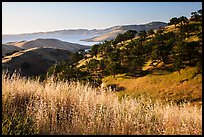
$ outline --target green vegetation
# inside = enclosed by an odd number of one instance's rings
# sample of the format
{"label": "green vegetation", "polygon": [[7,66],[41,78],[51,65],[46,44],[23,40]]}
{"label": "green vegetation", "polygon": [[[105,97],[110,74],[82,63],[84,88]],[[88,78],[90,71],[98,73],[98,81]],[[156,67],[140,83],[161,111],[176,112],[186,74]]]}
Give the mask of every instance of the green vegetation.
{"label": "green vegetation", "polygon": [[[199,73],[201,73],[202,67],[202,13],[200,9],[198,12],[192,13],[192,17],[189,19],[183,16],[170,19],[170,23],[176,27],[169,29],[167,25],[167,27],[158,29],[157,31],[150,30],[147,32],[143,30],[139,32],[131,30],[128,31],[123,34],[118,34],[114,40],[107,41],[97,44],[93,45],[89,53],[81,52],[77,52],[71,56],[71,61],[66,62],[57,64],[49,69],[47,77],[53,75],[57,77],[61,80],[68,80],[73,79],[81,81],[92,81],[93,85],[97,87],[102,83],[102,78],[112,75],[124,74],[135,77],[142,76],[149,74],[153,72],[157,69],[165,69],[165,71],[177,71],[180,75],[180,70],[189,67],[196,67]],[[90,54],[90,57],[86,60],[84,64],[77,67],[78,63],[77,63],[80,59],[84,58],[85,54]],[[149,62],[150,69],[144,70],[144,66]],[[163,63],[163,67],[161,68],[157,65]]]}

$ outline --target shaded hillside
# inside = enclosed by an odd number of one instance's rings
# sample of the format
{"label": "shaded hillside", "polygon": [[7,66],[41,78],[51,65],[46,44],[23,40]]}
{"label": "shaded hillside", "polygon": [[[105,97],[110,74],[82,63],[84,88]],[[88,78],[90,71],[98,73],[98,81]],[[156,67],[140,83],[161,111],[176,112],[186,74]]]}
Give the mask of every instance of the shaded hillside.
{"label": "shaded hillside", "polygon": [[16,46],[10,45],[8,45],[2,44],[2,57],[7,56],[5,55],[13,54],[11,53],[16,52],[21,50],[23,49]]}
{"label": "shaded hillside", "polygon": [[78,51],[80,49],[89,49],[90,47],[91,46],[87,46],[73,43],[57,40],[59,39],[44,39],[38,38],[40,39],[37,39],[29,41],[13,42],[8,42],[7,44],[19,47],[25,49],[33,48],[38,47],[57,48],[55,49],[57,49],[70,50],[68,51],[74,52]]}
{"label": "shaded hillside", "polygon": [[56,63],[57,61],[68,60],[68,59],[71,54],[72,53],[67,50],[58,49],[48,48],[31,48],[29,49],[14,53],[13,55],[7,56],[3,59],[2,60],[2,69],[6,70],[7,68],[9,72],[13,73],[15,69],[16,70],[21,70],[21,75],[26,76],[33,76],[43,74],[47,72],[48,68]]}

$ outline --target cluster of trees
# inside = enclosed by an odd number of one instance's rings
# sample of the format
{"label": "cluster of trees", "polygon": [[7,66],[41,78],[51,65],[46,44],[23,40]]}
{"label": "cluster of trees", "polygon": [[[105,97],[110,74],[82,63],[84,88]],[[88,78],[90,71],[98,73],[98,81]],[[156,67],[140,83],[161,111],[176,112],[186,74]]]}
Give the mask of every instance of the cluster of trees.
{"label": "cluster of trees", "polygon": [[[131,30],[128,31],[123,34],[118,34],[114,40],[107,41],[97,44],[93,45],[89,53],[93,57],[100,56],[100,59],[94,58],[78,69],[75,64],[84,57],[85,51],[76,52],[70,57],[72,61],[68,63],[64,62],[64,63],[54,65],[48,72],[48,75],[55,75],[59,79],[88,81],[93,83],[94,86],[100,85],[102,76],[121,74],[119,73],[125,73],[133,75],[137,75],[143,73],[142,69],[146,62],[152,60],[151,65],[156,66],[162,61],[164,65],[171,64],[174,70],[178,71],[182,68],[188,66],[198,66],[201,71],[202,63],[202,24],[196,23],[189,23],[190,20],[201,21],[199,20],[202,19],[202,14],[200,9],[197,13],[192,13],[191,19],[189,20],[183,16],[179,18],[171,18],[169,24],[173,24],[179,28],[177,32],[173,31],[169,32],[165,32],[165,28],[161,28],[155,32],[156,31],[150,30],[147,32],[144,30],[139,32]],[[189,42],[185,40],[192,35],[198,35],[200,39],[196,41]],[[136,33],[138,36],[136,39]],[[130,40],[128,42],[125,40]]]}
{"label": "cluster of trees", "polygon": [[92,74],[88,71],[81,71],[81,70],[83,66],[78,68],[76,67],[79,61],[84,58],[85,54],[85,50],[83,49],[78,50],[80,51],[71,54],[67,60],[68,61],[62,61],[57,63],[48,69],[47,74],[45,75],[41,75],[41,80],[44,80],[50,77],[53,77],[54,75],[54,80],[57,81],[78,81],[82,83],[86,83],[89,82],[91,86],[99,86],[101,83],[102,82],[101,79],[92,77]]}
{"label": "cluster of trees", "polygon": [[113,44],[117,44],[127,40],[132,40],[134,37],[135,39],[135,37],[137,33],[137,31],[133,30],[129,30],[127,31],[123,34],[118,34],[115,39],[114,38]]}
{"label": "cluster of trees", "polygon": [[[148,55],[151,48],[151,44],[147,43],[145,43],[147,36],[150,35],[154,34],[154,33],[153,29],[147,32],[143,30],[138,33],[139,38],[133,40],[133,39],[137,33],[136,31],[127,31],[126,33],[122,34],[118,34],[116,38],[114,40],[106,41],[102,43],[94,45],[93,46],[90,51],[90,54],[93,56],[99,55],[103,58],[99,61],[94,61],[94,63],[91,67],[99,66],[98,68],[98,72],[99,72],[103,75],[114,75],[120,73],[126,73],[137,74],[141,72],[145,62],[148,60]],[[123,40],[131,40],[128,44],[123,42],[125,41]],[[94,70],[92,69],[88,68],[90,69],[88,70]],[[92,59],[95,60],[97,59]]]}
{"label": "cluster of trees", "polygon": [[190,20],[193,21],[197,21],[195,22],[202,21],[202,9],[199,10],[195,12],[191,12],[191,16]]}
{"label": "cluster of trees", "polygon": [[[178,18],[176,17],[175,17],[171,19],[170,20],[169,25],[173,25],[174,24],[176,28],[177,23],[178,25],[179,23],[182,27],[183,23],[184,25],[189,23],[189,21],[187,17],[183,16],[182,16]],[[196,21],[194,22],[202,21],[202,9],[201,9],[196,12],[192,12],[191,15],[190,21]]]}
{"label": "cluster of trees", "polygon": [[[102,56],[102,60],[98,61],[94,61],[93,67],[98,66],[104,66],[102,67],[98,67],[98,72],[102,72],[102,75],[114,75],[120,73],[129,73],[133,75],[141,73],[143,67],[147,61],[152,60],[151,65],[157,66],[161,61],[165,64],[173,64],[173,69],[178,71],[182,68],[188,66],[193,66],[198,65],[201,69],[202,59],[202,39],[198,41],[194,41],[190,42],[186,41],[186,38],[188,38],[192,35],[198,34],[202,37],[202,24],[190,23],[189,22],[193,17],[189,21],[186,17],[182,16],[179,18],[174,18],[170,19],[170,24],[175,24],[175,26],[178,24],[177,28],[179,28],[178,32],[165,32],[165,28],[161,28],[155,32],[151,30],[147,32],[145,31],[139,31],[137,39],[132,40],[134,38],[129,38],[131,41],[125,44],[124,41],[127,37],[126,33],[120,34],[113,40],[104,42],[93,46],[90,52],[92,56],[98,55]],[[199,14],[199,18],[202,18],[202,14]],[[154,37],[150,37],[150,36],[154,34]],[[96,70],[91,71],[96,73]],[[201,11],[199,9],[198,13]]]}
{"label": "cluster of trees", "polygon": [[173,25],[174,24],[176,28],[177,23],[178,24],[183,25],[184,24],[188,24],[189,22],[188,18],[184,16],[182,16],[178,18],[176,17],[175,17],[171,19],[170,20],[169,25]]}

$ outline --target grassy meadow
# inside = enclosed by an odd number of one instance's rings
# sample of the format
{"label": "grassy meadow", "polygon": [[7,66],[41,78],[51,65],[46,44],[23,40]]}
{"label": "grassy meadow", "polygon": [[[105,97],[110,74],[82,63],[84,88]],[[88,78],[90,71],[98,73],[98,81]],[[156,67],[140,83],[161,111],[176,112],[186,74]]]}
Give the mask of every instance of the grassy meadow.
{"label": "grassy meadow", "polygon": [[202,73],[198,73],[196,67],[187,67],[189,68],[181,69],[180,74],[177,72],[173,72],[162,70],[155,70],[152,73],[142,77],[135,77],[127,76],[124,74],[120,74],[115,76],[115,79],[113,76],[105,77],[102,82],[106,85],[117,85],[117,87],[123,89],[123,90],[117,92],[116,94],[121,98],[124,96],[129,96],[135,98],[136,98],[141,95],[150,95],[153,100],[157,100],[159,98],[164,102],[168,100],[173,101],[178,103],[182,101],[188,101],[192,103],[190,104],[202,105]]}
{"label": "grassy meadow", "polygon": [[202,133],[202,108],[188,103],[178,105],[173,102],[168,102],[164,103],[160,100],[153,101],[147,96],[141,96],[136,99],[130,98],[125,98],[119,99],[117,94],[106,88],[92,88],[87,84],[83,85],[78,82],[54,82],[51,78],[44,82],[39,82],[39,80],[34,80],[23,78],[14,73],[10,79],[7,74],[3,72],[2,79],[2,135],[13,135],[34,134],[41,135],[45,134],[52,135],[67,135],[71,134],[84,135],[94,134],[98,135],[105,134],[109,135],[114,134],[130,135],[133,134],[139,135],[143,134],[160,135],[182,134],[201,135]]}

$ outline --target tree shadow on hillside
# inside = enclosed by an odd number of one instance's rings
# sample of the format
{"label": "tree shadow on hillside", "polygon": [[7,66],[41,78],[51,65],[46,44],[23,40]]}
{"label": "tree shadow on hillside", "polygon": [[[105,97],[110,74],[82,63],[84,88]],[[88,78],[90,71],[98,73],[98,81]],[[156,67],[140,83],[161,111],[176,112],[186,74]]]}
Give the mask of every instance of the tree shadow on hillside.
{"label": "tree shadow on hillside", "polygon": [[125,87],[120,86],[117,84],[109,84],[111,85],[107,85],[107,88],[111,89],[113,91],[118,92],[126,90],[125,89]]}
{"label": "tree shadow on hillside", "polygon": [[151,70],[153,75],[162,75],[169,74],[176,71],[175,70],[173,67],[163,66],[159,68],[155,68]]}
{"label": "tree shadow on hillside", "polygon": [[150,70],[147,70],[139,72],[132,74],[134,73],[128,73],[124,76],[129,76],[137,78],[140,77],[146,76],[147,75],[152,74],[152,71]]}

